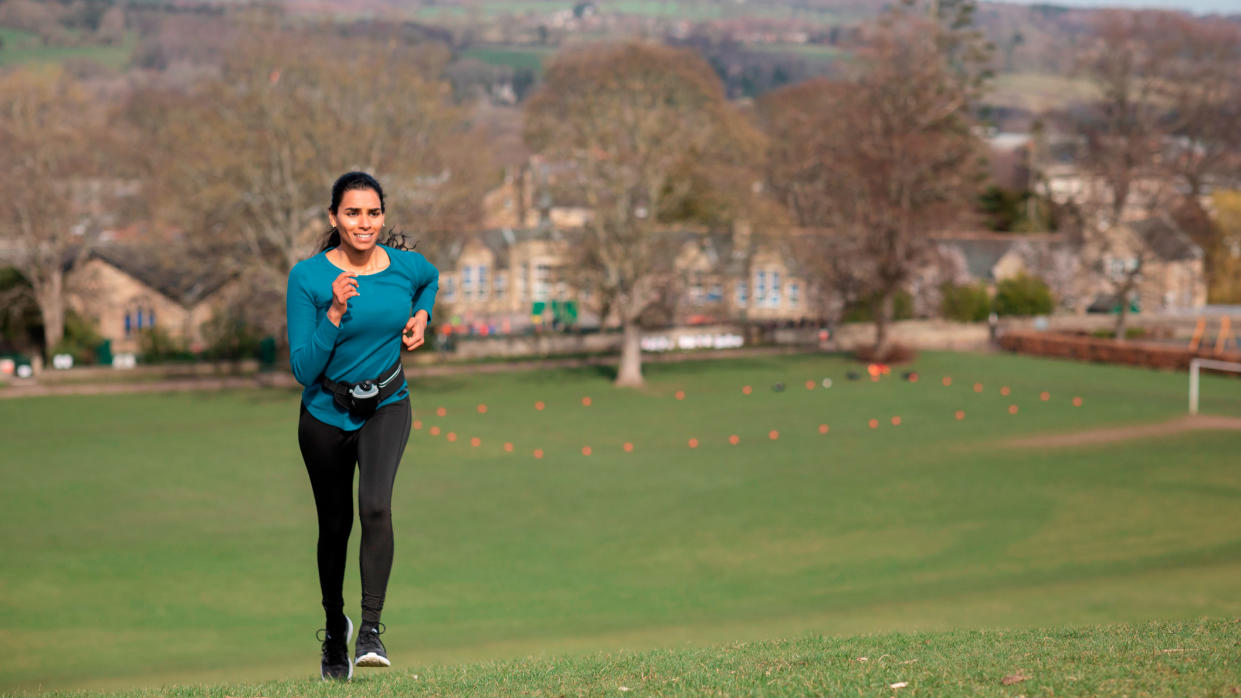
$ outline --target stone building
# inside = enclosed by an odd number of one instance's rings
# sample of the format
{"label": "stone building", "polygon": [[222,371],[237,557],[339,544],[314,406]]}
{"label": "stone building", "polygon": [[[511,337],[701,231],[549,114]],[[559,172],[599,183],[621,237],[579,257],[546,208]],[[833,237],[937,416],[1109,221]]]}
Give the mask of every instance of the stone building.
{"label": "stone building", "polygon": [[177,266],[159,258],[158,248],[142,245],[108,245],[93,249],[74,271],[68,282],[68,307],[91,321],[103,337],[110,340],[113,353],[139,352],[139,339],[141,331],[157,328],[192,351],[205,349],[204,326],[217,311],[225,307],[236,285],[233,276],[206,265],[193,268]]}

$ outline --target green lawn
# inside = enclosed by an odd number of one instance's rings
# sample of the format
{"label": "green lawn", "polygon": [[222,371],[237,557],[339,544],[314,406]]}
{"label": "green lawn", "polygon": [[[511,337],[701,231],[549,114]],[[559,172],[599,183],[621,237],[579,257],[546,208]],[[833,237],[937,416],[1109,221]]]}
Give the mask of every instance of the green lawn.
{"label": "green lawn", "polygon": [[543,73],[543,63],[556,53],[556,48],[517,46],[486,46],[469,49],[462,52],[463,57],[473,58],[482,62],[493,65],[508,66],[514,68],[527,68],[538,74]]}
{"label": "green lawn", "polygon": [[861,636],[842,638],[809,635],[794,639],[736,643],[706,648],[683,646],[637,652],[626,651],[385,670],[360,670],[347,686],[325,683],[315,678],[240,684],[171,686],[155,690],[118,691],[110,695],[127,698],[253,695],[271,697],[362,695],[512,696],[517,695],[876,695],[994,696],[999,695],[1183,696],[1190,695],[1219,696],[1241,693],[1236,666],[1241,660],[1241,619],[1208,620],[1006,630],[973,630]]}
{"label": "green lawn", "polygon": [[[920,380],[847,381],[844,373],[857,366],[837,357],[807,356],[649,366],[646,390],[618,391],[598,369],[446,377],[416,381],[416,430],[396,482],[397,556],[385,614],[389,650],[402,668],[517,657],[756,641],[808,633],[831,635],[1055,626],[1241,615],[1236,580],[1241,577],[1241,476],[1237,432],[1208,432],[1080,448],[1014,449],[1009,437],[1166,420],[1185,412],[1185,375],[1021,357],[930,353],[917,360]],[[295,441],[296,393],[249,392],[0,400],[0,530],[6,552],[0,579],[0,688],[127,688],[172,682],[282,680],[314,674],[319,618],[313,505]],[[1241,381],[1208,376],[1203,384],[1203,412],[1241,415]],[[357,571],[352,565],[346,581],[347,610],[357,616]]]}
{"label": "green lawn", "polygon": [[110,68],[118,69],[124,67],[129,61],[137,42],[137,34],[132,32],[123,43],[113,46],[92,45],[82,46],[44,46],[35,34],[7,27],[0,27],[0,66],[35,63],[58,63],[73,59],[80,59],[93,61]]}

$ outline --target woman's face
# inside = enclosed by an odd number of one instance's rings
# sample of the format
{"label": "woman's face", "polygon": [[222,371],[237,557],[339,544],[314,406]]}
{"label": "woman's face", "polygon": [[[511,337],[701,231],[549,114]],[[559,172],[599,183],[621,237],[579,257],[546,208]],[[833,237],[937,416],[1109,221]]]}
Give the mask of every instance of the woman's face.
{"label": "woman's face", "polygon": [[340,235],[341,245],[358,252],[368,251],[376,245],[383,226],[384,216],[380,199],[376,191],[369,189],[345,191],[335,214],[329,211],[329,219]]}

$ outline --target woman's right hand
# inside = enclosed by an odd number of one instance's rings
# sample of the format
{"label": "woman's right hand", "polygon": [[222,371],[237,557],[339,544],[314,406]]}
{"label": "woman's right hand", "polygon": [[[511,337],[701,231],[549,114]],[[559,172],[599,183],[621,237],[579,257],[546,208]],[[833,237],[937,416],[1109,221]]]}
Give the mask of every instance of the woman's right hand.
{"label": "woman's right hand", "polygon": [[333,297],[332,304],[327,313],[328,318],[334,325],[339,326],[344,315],[348,309],[348,299],[358,295],[356,273],[347,271],[341,273],[334,281],[332,285]]}

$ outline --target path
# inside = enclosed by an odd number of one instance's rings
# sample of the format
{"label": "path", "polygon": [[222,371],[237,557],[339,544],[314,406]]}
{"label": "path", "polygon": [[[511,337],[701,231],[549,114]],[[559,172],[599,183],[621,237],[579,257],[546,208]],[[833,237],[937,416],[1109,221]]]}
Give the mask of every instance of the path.
{"label": "path", "polygon": [[1102,428],[1084,431],[1022,438],[1010,440],[1006,444],[1016,447],[1064,447],[1128,441],[1143,438],[1168,436],[1196,430],[1226,430],[1241,431],[1241,418],[1235,417],[1204,415],[1179,417],[1163,423]]}

